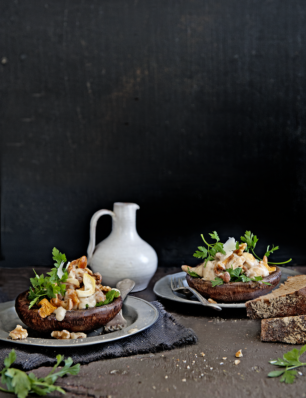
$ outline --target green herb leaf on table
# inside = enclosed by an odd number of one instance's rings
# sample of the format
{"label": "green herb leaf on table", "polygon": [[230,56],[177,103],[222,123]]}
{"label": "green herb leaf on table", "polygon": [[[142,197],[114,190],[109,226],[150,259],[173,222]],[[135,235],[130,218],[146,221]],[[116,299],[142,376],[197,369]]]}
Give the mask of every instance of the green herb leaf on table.
{"label": "green herb leaf on table", "polygon": [[189,267],[188,266],[187,273],[191,276],[196,278],[200,278],[200,276],[196,273],[192,271],[191,272]]}
{"label": "green herb leaf on table", "polygon": [[120,295],[120,293],[116,290],[112,289],[106,293],[106,299],[103,301],[96,303],[96,307],[97,307],[109,304],[114,301],[114,299],[119,297]]}
{"label": "green herb leaf on table", "polygon": [[268,377],[277,377],[281,376],[280,381],[288,384],[292,384],[295,380],[297,373],[296,368],[306,365],[306,363],[300,362],[300,357],[306,350],[306,344],[299,350],[295,348],[288,352],[283,355],[283,359],[279,358],[276,360],[269,361],[270,364],[281,367],[282,368],[286,368],[277,371],[273,371],[268,374]]}
{"label": "green herb leaf on table", "polygon": [[29,393],[35,393],[39,395],[44,395],[56,391],[65,394],[65,391],[60,387],[54,385],[58,377],[62,377],[67,374],[75,375],[79,373],[80,368],[80,364],[72,365],[73,362],[71,358],[65,359],[65,364],[58,372],[54,373],[60,364],[64,360],[64,356],[58,355],[57,357],[57,362],[50,373],[45,378],[37,378],[33,373],[27,374],[26,372],[10,367],[16,361],[16,354],[13,349],[4,360],[4,369],[0,372],[1,378],[1,383],[6,385],[7,389],[1,388],[0,386],[0,391],[11,393],[14,393],[19,398],[26,398]]}

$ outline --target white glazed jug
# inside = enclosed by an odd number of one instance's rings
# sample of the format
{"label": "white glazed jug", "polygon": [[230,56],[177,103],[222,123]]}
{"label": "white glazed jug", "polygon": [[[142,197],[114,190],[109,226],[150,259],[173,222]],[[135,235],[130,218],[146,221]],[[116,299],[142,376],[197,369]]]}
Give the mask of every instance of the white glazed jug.
{"label": "white glazed jug", "polygon": [[[133,292],[144,290],[157,269],[157,255],[154,249],[147,243],[139,237],[136,228],[136,210],[140,208],[137,204],[116,202],[112,211],[108,210],[99,210],[92,216],[90,224],[90,239],[88,249],[88,262],[94,272],[99,272],[102,276],[102,281],[103,285],[116,286],[117,282],[123,279],[128,278],[135,281],[135,285]],[[96,226],[98,219],[103,215],[112,215],[112,233],[95,247],[96,239]]]}

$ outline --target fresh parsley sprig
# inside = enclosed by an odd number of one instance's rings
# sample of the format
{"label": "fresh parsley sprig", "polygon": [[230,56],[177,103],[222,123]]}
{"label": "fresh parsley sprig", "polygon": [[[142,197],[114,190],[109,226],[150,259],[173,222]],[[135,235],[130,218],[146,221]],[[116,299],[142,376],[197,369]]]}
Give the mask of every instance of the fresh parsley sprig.
{"label": "fresh parsley sprig", "polygon": [[52,268],[50,272],[48,272],[46,278],[42,273],[39,277],[34,269],[35,277],[30,279],[32,286],[30,288],[28,298],[30,301],[29,309],[39,301],[44,298],[47,297],[51,299],[56,297],[56,294],[60,294],[64,296],[66,289],[65,283],[69,275],[67,270],[62,271],[62,275],[60,278],[58,274],[59,269],[62,269],[64,264],[67,260],[65,254],[60,253],[55,247],[52,252],[55,268]]}
{"label": "fresh parsley sprig", "polygon": [[[245,250],[248,252],[252,251],[253,255],[260,261],[262,261],[262,257],[261,259],[254,251],[257,243],[259,239],[250,231],[246,231],[244,235],[245,236],[241,236],[241,241],[247,243],[247,247]],[[273,244],[272,250],[271,248],[269,251],[270,245],[268,245],[266,251],[265,256],[268,257],[275,251],[279,249],[279,246],[275,246],[275,248]],[[268,262],[268,264],[275,265],[280,265],[288,263],[292,261],[291,257],[289,260],[282,262],[277,263],[273,262]]]}
{"label": "fresh parsley sprig", "polygon": [[[256,282],[260,282],[266,285],[271,285],[270,283],[263,281],[263,280],[262,276],[256,276],[252,278],[247,277],[245,274],[243,274],[241,266],[234,269],[231,267],[232,268],[227,268],[226,271],[230,274],[231,280],[231,282],[249,282],[251,281]],[[213,287],[220,285],[224,283],[222,279],[218,277],[215,278],[215,279],[211,281]]]}
{"label": "fresh parsley sprig", "polygon": [[212,285],[212,287],[219,286],[217,285],[222,285],[224,283],[223,279],[222,279],[218,277],[215,278],[215,279],[211,281]]}
{"label": "fresh parsley sprig", "polygon": [[213,244],[209,244],[205,239],[202,233],[201,235],[202,239],[206,245],[208,247],[206,248],[200,245],[198,248],[199,250],[194,253],[193,256],[197,258],[205,259],[204,266],[205,268],[207,263],[207,262],[211,260],[214,260],[215,255],[219,252],[225,255],[226,254],[223,248],[223,243],[220,242],[220,239],[216,231],[213,231],[213,233],[209,233],[210,237],[217,241]]}
{"label": "fresh parsley sprig", "polygon": [[280,381],[290,385],[294,382],[297,372],[295,369],[302,366],[306,366],[306,363],[300,362],[300,357],[306,350],[306,344],[299,350],[295,348],[283,355],[283,359],[279,358],[276,360],[269,361],[270,364],[283,368],[281,370],[273,371],[268,374],[268,377],[277,377],[281,376]]}
{"label": "fresh parsley sprig", "polygon": [[57,372],[55,372],[61,362],[64,361],[64,356],[60,355],[56,355],[57,362],[50,373],[46,377],[38,378],[32,373],[28,374],[23,371],[10,367],[16,360],[16,354],[14,348],[4,360],[4,369],[0,372],[1,378],[1,383],[6,385],[7,389],[1,388],[0,386],[0,391],[10,393],[14,393],[19,398],[26,398],[29,393],[35,393],[39,395],[44,395],[56,391],[65,394],[65,391],[60,387],[54,385],[58,377],[62,377],[67,374],[76,375],[80,372],[80,363],[72,366],[73,361],[70,357],[65,361],[65,365]]}

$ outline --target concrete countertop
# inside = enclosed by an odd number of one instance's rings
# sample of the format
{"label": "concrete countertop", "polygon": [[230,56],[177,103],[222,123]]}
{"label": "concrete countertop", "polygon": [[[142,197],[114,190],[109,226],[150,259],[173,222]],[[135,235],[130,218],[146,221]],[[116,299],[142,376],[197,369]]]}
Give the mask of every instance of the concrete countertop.
{"label": "concrete countertop", "polygon": [[[269,360],[276,359],[295,347],[285,344],[271,343],[262,343],[259,338],[260,328],[260,321],[247,319],[245,310],[224,310],[220,313],[203,307],[178,304],[164,300],[160,300],[167,311],[173,314],[177,321],[195,331],[199,340],[196,345],[162,352],[94,362],[88,365],[82,365],[79,375],[66,377],[58,380],[57,384],[62,386],[67,392],[66,397],[125,397],[196,397],[273,397],[306,397],[305,386],[306,369],[301,370],[303,375],[297,377],[295,384],[287,385],[276,379],[267,378],[267,374],[276,368],[269,364]],[[30,269],[0,269],[0,289],[11,298],[28,287],[28,278],[31,273]],[[156,299],[152,289],[155,282],[165,275],[178,272],[179,268],[159,268],[150,284],[149,288],[133,295],[152,301]],[[239,365],[234,365],[235,353],[241,348],[243,356]],[[42,367],[34,370],[35,374],[41,376],[49,372],[49,368]],[[0,393],[1,397],[10,397],[10,394]],[[13,289],[12,281],[18,281]],[[304,271],[304,267],[299,267],[299,271]],[[44,268],[38,271],[45,272]]]}

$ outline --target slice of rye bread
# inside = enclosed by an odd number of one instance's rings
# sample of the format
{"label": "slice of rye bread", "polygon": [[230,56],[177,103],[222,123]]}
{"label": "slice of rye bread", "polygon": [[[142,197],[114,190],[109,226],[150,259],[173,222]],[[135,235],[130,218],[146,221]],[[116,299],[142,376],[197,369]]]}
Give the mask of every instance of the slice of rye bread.
{"label": "slice of rye bread", "polygon": [[282,342],[290,344],[306,344],[306,315],[301,315],[299,316],[293,316],[280,318],[262,319],[261,322],[261,341]]}
{"label": "slice of rye bread", "polygon": [[299,315],[306,314],[306,275],[298,275],[296,276],[288,277],[285,283],[279,286],[279,288],[264,296],[261,296],[245,303],[247,311],[247,315],[252,319],[273,318]]}

